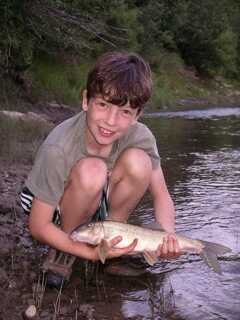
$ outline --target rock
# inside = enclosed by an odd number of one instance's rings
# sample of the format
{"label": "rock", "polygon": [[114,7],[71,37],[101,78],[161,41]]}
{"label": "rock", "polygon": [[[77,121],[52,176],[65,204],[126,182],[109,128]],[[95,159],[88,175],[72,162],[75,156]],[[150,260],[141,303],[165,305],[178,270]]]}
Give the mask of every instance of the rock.
{"label": "rock", "polygon": [[22,113],[22,112],[15,111],[1,110],[0,113],[1,114],[11,119],[15,120],[32,121],[41,122],[47,124],[49,124],[49,122],[45,115],[38,114],[33,112]]}
{"label": "rock", "polygon": [[20,112],[14,111],[12,111],[2,110],[1,113],[2,114],[12,119],[17,119],[15,120],[21,119],[24,115],[25,114]]}
{"label": "rock", "polygon": [[23,317],[25,320],[32,319],[38,319],[37,310],[36,306],[34,305],[29,305],[25,311],[23,315]]}

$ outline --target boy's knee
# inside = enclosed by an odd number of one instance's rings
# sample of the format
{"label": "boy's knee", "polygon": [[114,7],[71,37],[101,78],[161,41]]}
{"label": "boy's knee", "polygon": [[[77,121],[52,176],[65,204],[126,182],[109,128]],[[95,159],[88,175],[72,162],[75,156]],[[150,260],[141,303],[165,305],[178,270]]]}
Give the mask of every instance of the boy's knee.
{"label": "boy's knee", "polygon": [[125,150],[121,156],[120,159],[128,175],[135,177],[133,178],[145,179],[149,177],[152,171],[152,163],[150,158],[148,154],[144,151],[140,149],[136,148],[130,148],[126,150]]}
{"label": "boy's knee", "polygon": [[104,186],[106,182],[107,176],[107,167],[105,163],[100,159],[96,158],[85,158],[80,160],[76,163],[72,169],[70,177],[71,181],[78,186],[85,189],[86,190],[91,190],[91,192],[97,191],[101,190]]}

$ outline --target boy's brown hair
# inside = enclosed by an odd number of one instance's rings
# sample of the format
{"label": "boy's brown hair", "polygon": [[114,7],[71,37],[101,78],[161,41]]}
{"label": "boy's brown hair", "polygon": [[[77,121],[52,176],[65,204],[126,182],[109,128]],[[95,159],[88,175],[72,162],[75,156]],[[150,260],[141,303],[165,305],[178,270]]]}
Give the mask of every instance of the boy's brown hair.
{"label": "boy's brown hair", "polygon": [[108,52],[99,57],[95,65],[88,75],[87,86],[87,100],[94,97],[99,94],[102,95],[105,100],[115,105],[122,106],[129,102],[131,108],[138,109],[138,113],[142,110],[145,104],[150,99],[152,88],[152,83],[151,72],[149,64],[136,54],[123,52]]}

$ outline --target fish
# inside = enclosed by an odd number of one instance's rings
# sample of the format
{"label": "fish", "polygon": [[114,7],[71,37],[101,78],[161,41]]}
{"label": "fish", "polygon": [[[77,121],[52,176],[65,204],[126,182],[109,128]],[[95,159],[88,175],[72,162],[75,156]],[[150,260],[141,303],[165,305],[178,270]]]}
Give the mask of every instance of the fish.
{"label": "fish", "polygon": [[[133,253],[137,254],[141,253],[149,265],[153,266],[158,260],[158,258],[155,253],[159,245],[162,245],[164,239],[167,235],[167,233],[158,229],[151,227],[141,226],[120,222],[106,220],[99,222],[93,222],[81,226],[77,228],[71,233],[70,238],[74,241],[84,242],[98,247],[98,251],[101,262],[104,264],[108,253],[107,251],[108,247],[106,243],[117,236],[121,236],[122,240],[114,247],[121,248],[128,246],[136,239],[138,240]],[[179,244],[180,250],[183,253],[191,252],[199,255],[210,268],[218,274],[222,273],[220,265],[217,258],[218,255],[222,255],[232,251],[229,247],[220,244],[207,241],[189,238],[178,234],[175,234]]]}

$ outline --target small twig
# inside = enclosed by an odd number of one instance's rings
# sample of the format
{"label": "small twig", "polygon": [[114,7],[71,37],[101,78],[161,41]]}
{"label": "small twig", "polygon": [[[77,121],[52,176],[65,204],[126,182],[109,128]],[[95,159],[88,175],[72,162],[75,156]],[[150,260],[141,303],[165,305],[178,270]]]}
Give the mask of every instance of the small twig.
{"label": "small twig", "polygon": [[46,287],[46,279],[45,272],[41,272],[39,275],[37,285],[34,289],[33,294],[33,298],[35,302],[35,304],[38,310],[40,310],[42,305],[44,295]]}
{"label": "small twig", "polygon": [[56,320],[59,313],[60,313],[61,301],[61,297],[63,286],[64,280],[62,280],[60,288],[58,292],[58,294],[56,300],[54,304],[54,311],[53,320]]}
{"label": "small twig", "polygon": [[75,286],[74,294],[76,306],[75,311],[75,319],[77,320],[78,318],[78,311],[80,306],[79,303],[78,293],[77,292],[76,288]]}

